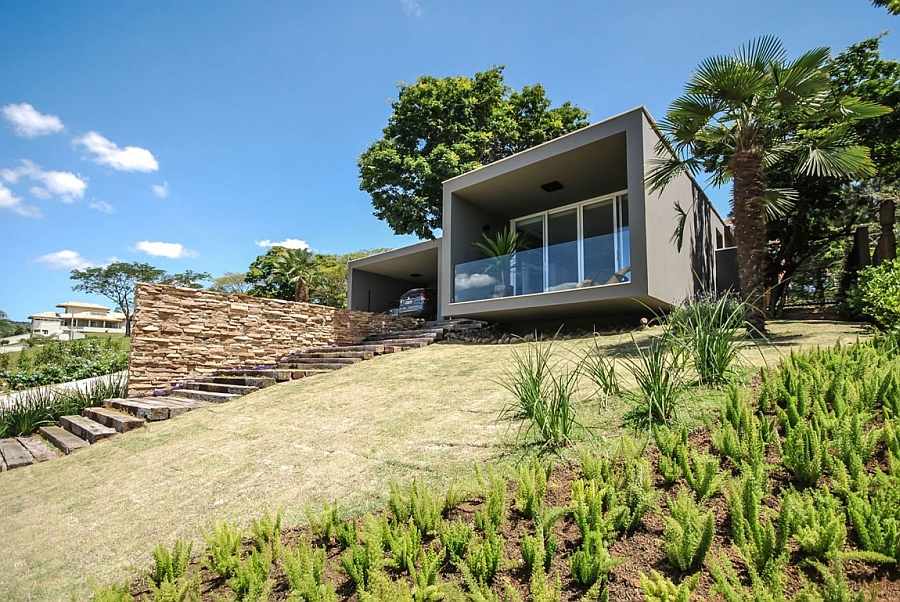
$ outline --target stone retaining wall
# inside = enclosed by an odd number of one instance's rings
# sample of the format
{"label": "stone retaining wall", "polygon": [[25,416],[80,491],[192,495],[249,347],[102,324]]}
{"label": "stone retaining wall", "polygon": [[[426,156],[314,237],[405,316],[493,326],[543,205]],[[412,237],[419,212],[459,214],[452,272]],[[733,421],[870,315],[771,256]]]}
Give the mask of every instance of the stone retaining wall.
{"label": "stone retaining wall", "polygon": [[129,395],[145,394],[197,376],[210,374],[218,370],[273,363],[290,353],[305,347],[354,344],[376,332],[414,328],[416,320],[310,304],[226,294],[155,284],[138,284],[135,296],[135,308],[132,324],[129,369]]}

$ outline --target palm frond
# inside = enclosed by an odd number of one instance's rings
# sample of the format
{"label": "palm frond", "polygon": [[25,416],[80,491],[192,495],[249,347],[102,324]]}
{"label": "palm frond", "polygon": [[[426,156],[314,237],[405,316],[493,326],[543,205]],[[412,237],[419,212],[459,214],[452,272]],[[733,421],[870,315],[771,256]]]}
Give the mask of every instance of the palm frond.
{"label": "palm frond", "polygon": [[796,190],[787,188],[768,188],[765,192],[766,215],[768,219],[776,219],[784,216],[794,207],[799,195]]}
{"label": "palm frond", "polygon": [[854,121],[876,117],[892,112],[892,108],[875,103],[864,101],[857,98],[844,98],[837,109],[841,116]]}
{"label": "palm frond", "polygon": [[772,63],[782,63],[786,58],[786,51],[782,43],[778,37],[769,35],[760,37],[752,40],[743,47],[737,50],[735,54],[738,61],[745,64],[750,65],[759,70],[766,70]]}
{"label": "palm frond", "polygon": [[823,93],[829,90],[831,83],[826,70],[826,65],[830,55],[830,51],[826,46],[808,51],[794,61],[784,65],[774,64],[772,70],[772,74],[775,85],[775,98],[782,107],[789,110],[795,107],[811,108],[815,109],[826,97]]}
{"label": "palm frond", "polygon": [[806,175],[856,179],[873,176],[876,170],[867,147],[859,145],[848,145],[841,142],[828,140],[823,144],[804,147],[798,165],[797,172]]}
{"label": "palm frond", "polygon": [[702,61],[686,87],[687,94],[700,95],[707,95],[718,99],[727,106],[735,108],[767,90],[770,81],[767,72],[743,63],[731,57],[708,57]]}
{"label": "palm frond", "polygon": [[702,166],[697,158],[693,157],[682,159],[670,154],[664,147],[663,151],[669,158],[659,157],[648,159],[649,168],[644,177],[643,185],[650,192],[659,192],[679,176],[687,174],[697,176],[702,170]]}
{"label": "palm frond", "polygon": [[679,200],[675,200],[674,208],[677,214],[677,219],[676,228],[670,240],[670,241],[675,243],[678,251],[681,252],[683,246],[685,226],[686,227],[687,213],[681,205]]}

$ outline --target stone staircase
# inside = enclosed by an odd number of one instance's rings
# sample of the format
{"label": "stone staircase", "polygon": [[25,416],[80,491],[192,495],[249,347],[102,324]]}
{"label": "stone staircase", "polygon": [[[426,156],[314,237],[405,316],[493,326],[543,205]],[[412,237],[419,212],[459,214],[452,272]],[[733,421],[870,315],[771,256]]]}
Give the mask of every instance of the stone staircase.
{"label": "stone staircase", "polygon": [[439,322],[425,322],[418,329],[374,334],[357,345],[307,348],[290,354],[272,366],[228,370],[177,385],[162,395],[106,400],[101,407],[86,408],[81,416],[61,416],[58,425],[40,427],[36,436],[0,439],[0,471],[9,470],[53,459],[60,454],[69,454],[101,441],[144,426],[146,422],[167,420],[194,409],[226,402],[277,383],[324,374],[383,355],[424,347],[444,338],[451,331],[461,332],[483,328],[486,323],[468,320],[451,320]]}

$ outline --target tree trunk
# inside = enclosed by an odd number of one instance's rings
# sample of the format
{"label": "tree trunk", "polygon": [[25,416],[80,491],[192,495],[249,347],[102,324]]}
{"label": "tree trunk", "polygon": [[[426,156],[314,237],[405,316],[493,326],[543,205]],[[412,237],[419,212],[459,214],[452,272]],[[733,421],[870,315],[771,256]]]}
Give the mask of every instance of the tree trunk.
{"label": "tree trunk", "polygon": [[748,332],[755,337],[765,335],[765,315],[764,265],[766,250],[765,203],[764,195],[766,188],[759,147],[753,147],[735,152],[730,165],[733,177],[733,216],[742,299],[747,305]]}
{"label": "tree trunk", "polygon": [[300,302],[307,302],[308,296],[308,286],[304,278],[298,278],[295,290],[295,301]]}

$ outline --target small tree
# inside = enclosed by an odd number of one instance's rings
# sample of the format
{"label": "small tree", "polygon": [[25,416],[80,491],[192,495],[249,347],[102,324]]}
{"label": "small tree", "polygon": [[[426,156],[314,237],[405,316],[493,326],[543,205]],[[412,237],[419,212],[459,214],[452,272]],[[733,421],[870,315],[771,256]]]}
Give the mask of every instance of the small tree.
{"label": "small tree", "polygon": [[188,270],[182,273],[170,274],[149,264],[136,262],[116,262],[104,267],[91,267],[80,270],[71,270],[70,279],[80,282],[72,287],[74,291],[100,295],[110,299],[126,318],[126,336],[130,335],[133,312],[133,300],[137,282],[167,284],[192,288],[201,288],[199,282],[210,278],[209,273]]}
{"label": "small tree", "polygon": [[223,276],[213,279],[211,284],[208,289],[215,292],[220,292],[228,294],[247,294],[252,285],[247,281],[247,274],[231,272],[226,271]]}

